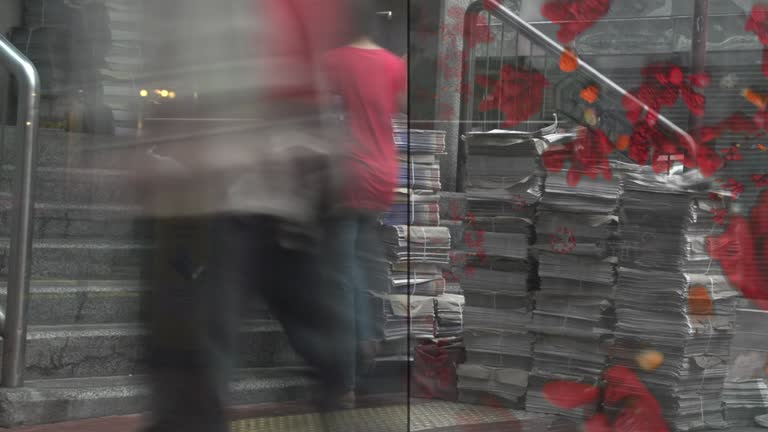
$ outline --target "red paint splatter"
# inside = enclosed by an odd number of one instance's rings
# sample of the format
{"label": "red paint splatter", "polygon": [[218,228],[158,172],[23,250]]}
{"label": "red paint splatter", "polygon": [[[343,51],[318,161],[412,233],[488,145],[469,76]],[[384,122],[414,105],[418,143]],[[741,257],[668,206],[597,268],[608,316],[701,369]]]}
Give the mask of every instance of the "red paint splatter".
{"label": "red paint splatter", "polygon": [[724,224],[726,218],[728,214],[728,213],[727,209],[719,208],[721,209],[714,208],[710,210],[713,215],[714,215],[713,219],[716,223],[721,225]]}
{"label": "red paint splatter", "polygon": [[[745,25],[745,30],[756,34],[763,45],[768,47],[768,5],[764,4],[755,4],[752,9]],[[762,66],[763,74],[768,77],[768,49],[764,49],[762,59],[763,59]]]}
{"label": "red paint splatter", "polygon": [[600,130],[594,129],[582,129],[579,133],[577,139],[564,145],[553,146],[543,153],[542,159],[545,166],[550,172],[558,172],[562,170],[566,161],[571,162],[567,177],[568,185],[576,186],[583,174],[595,180],[601,173],[605,179],[610,179],[612,175],[609,162],[607,156],[613,151],[613,146],[606,134]]}
{"label": "red paint splatter", "polygon": [[572,252],[576,246],[576,241],[574,233],[567,227],[559,227],[556,233],[553,233],[550,237],[550,243],[552,251],[563,254]]}
{"label": "red paint splatter", "polygon": [[694,87],[700,88],[708,86],[710,82],[709,76],[705,74],[691,75],[686,76],[679,66],[671,64],[652,64],[647,66],[641,71],[643,78],[640,88],[629,93],[641,102],[640,104],[629,96],[625,96],[622,101],[627,114],[627,118],[633,123],[644,120],[653,125],[656,119],[647,117],[651,114],[647,114],[645,119],[641,118],[644,109],[643,104],[657,112],[662,108],[674,106],[681,97],[693,114],[699,116],[704,115],[705,97],[696,91]]}
{"label": "red paint splatter", "polygon": [[760,187],[764,187],[768,186],[768,174],[764,174],[758,175],[756,174],[751,176],[752,181],[754,182],[756,186]]}
{"label": "red paint splatter", "polygon": [[[602,402],[609,406],[622,408],[612,425],[606,415],[602,413],[597,413],[585,421],[584,430],[590,432],[621,432],[631,430],[637,432],[665,432],[669,430],[663,417],[660,405],[633,371],[625,367],[612,367],[604,373],[605,390]],[[566,409],[571,409],[590,404],[596,404],[600,402],[600,390],[596,387],[585,384],[566,381],[554,381],[545,385],[544,390],[545,397],[554,405]]]}
{"label": "red paint splatter", "polygon": [[708,199],[714,201],[722,201],[722,196],[714,192],[710,192],[708,195]]}
{"label": "red paint splatter", "polygon": [[574,409],[592,403],[596,403],[600,396],[600,389],[592,385],[567,381],[553,381],[545,384],[543,391],[544,395],[550,403],[560,408],[569,409]]}
{"label": "red paint splatter", "polygon": [[738,215],[731,215],[725,232],[720,235],[708,237],[707,244],[709,255],[719,262],[730,283],[740,291],[747,298],[752,300],[764,310],[768,310],[768,244],[768,191],[763,191],[760,196],[748,219]]}
{"label": "red paint splatter", "polygon": [[719,137],[719,132],[725,130],[744,135],[746,137],[752,137],[757,136],[763,133],[762,129],[758,123],[757,118],[751,118],[747,116],[742,112],[735,112],[728,117],[719,124],[717,137]]}
{"label": "red paint splatter", "polygon": [[747,31],[755,33],[758,37],[763,45],[768,45],[768,5],[764,4],[755,4],[752,9],[746,22],[745,29]]}
{"label": "red paint splatter", "polygon": [[694,149],[688,141],[681,138],[676,140],[665,135],[654,125],[648,122],[641,122],[636,124],[630,137],[629,154],[630,158],[641,164],[646,164],[651,157],[652,167],[656,173],[668,172],[674,163],[681,162],[686,168],[698,168],[704,176],[709,177],[722,167],[724,162],[721,156],[713,149],[706,144],[707,140],[712,139],[712,133],[704,134],[704,138]]}
{"label": "red paint splatter", "polygon": [[541,12],[544,17],[556,24],[560,24],[560,28],[557,33],[557,38],[562,44],[567,45],[574,41],[577,36],[592,26],[599,20],[609,12],[611,4],[610,0],[550,0],[542,6]]}
{"label": "red paint splatter", "polygon": [[493,87],[488,95],[479,105],[480,112],[485,112],[499,108],[505,115],[504,127],[513,127],[526,120],[536,113],[540,111],[543,104],[544,90],[550,84],[539,71],[527,71],[518,69],[510,65],[504,65],[501,70],[501,80],[485,76],[477,78],[477,82],[487,87]]}
{"label": "red paint splatter", "polygon": [[729,178],[724,186],[723,184],[723,188],[730,191],[734,199],[737,199],[744,191],[744,185],[733,178]]}
{"label": "red paint splatter", "polygon": [[739,147],[735,145],[731,145],[727,150],[723,152],[725,160],[730,161],[738,161],[742,160],[742,157],[739,151]]}

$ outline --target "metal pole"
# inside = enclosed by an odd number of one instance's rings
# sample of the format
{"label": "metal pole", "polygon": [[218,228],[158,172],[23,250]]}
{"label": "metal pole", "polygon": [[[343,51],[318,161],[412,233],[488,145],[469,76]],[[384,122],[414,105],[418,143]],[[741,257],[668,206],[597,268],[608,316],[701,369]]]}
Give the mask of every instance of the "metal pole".
{"label": "metal pole", "polygon": [[[695,0],[694,7],[691,54],[691,74],[700,74],[705,72],[706,58],[706,47],[708,28],[708,12],[709,0]],[[703,116],[698,116],[691,112],[689,116],[689,129],[694,135],[694,139],[698,142],[700,139],[700,129],[703,124]]]}
{"label": "metal pole", "polygon": [[23,385],[23,375],[25,364],[25,347],[27,327],[27,315],[32,239],[31,227],[33,210],[33,175],[37,154],[36,142],[38,126],[40,82],[38,73],[32,62],[28,59],[3,37],[0,35],[0,63],[14,75],[19,86],[16,137],[18,160],[16,164],[14,184],[13,207],[8,268],[8,287],[5,326],[3,330],[4,342],[2,361],[2,379],[0,383],[3,387],[19,387]]}

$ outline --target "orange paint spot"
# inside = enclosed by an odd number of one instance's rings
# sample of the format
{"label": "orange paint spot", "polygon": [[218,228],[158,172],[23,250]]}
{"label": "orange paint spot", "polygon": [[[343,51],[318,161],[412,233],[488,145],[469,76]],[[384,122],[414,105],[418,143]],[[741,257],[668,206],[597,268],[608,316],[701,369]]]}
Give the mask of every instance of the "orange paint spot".
{"label": "orange paint spot", "polygon": [[765,110],[767,105],[766,97],[756,92],[749,88],[745,88],[742,92],[742,96],[754,105],[761,110]]}
{"label": "orange paint spot", "polygon": [[595,85],[589,85],[581,91],[580,95],[582,99],[591,104],[596,102],[600,94],[600,88]]}
{"label": "orange paint spot", "polygon": [[757,144],[757,148],[763,152],[766,152],[766,146],[762,144]]}
{"label": "orange paint spot", "polygon": [[621,151],[623,151],[629,148],[630,142],[630,136],[626,135],[622,135],[617,139],[616,144],[616,148]]}
{"label": "orange paint spot", "polygon": [[568,73],[575,71],[578,67],[578,59],[575,52],[570,48],[566,48],[562,54],[560,58],[559,65],[561,71]]}
{"label": "orange paint spot", "polygon": [[643,369],[647,371],[651,371],[656,369],[663,364],[664,360],[664,356],[661,352],[654,350],[645,350],[638,354],[635,359],[638,365]]}
{"label": "orange paint spot", "polygon": [[713,301],[706,287],[701,285],[696,285],[691,288],[689,292],[688,301],[689,313],[697,315],[710,315],[713,311]]}

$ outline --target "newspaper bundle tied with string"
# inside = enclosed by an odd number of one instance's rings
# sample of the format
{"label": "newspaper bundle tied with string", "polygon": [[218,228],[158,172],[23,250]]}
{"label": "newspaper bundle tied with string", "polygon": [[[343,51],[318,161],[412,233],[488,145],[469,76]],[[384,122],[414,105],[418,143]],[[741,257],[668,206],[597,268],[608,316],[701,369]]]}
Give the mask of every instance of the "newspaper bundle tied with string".
{"label": "newspaper bundle tied with string", "polygon": [[[678,167],[665,174],[656,174],[649,168],[619,163],[616,169],[621,172],[623,190],[619,215],[618,280],[615,296],[617,324],[610,363],[634,369],[643,382],[658,401],[671,428],[682,431],[726,427],[723,412],[724,385],[728,369],[729,353],[735,325],[735,306],[738,293],[730,287],[719,265],[708,255],[705,239],[721,229],[713,218],[712,208],[723,204],[709,197],[711,183],[703,178],[697,170],[684,172]],[[649,351],[657,353],[662,361],[650,367],[637,359]]]}
{"label": "newspaper bundle tied with string", "polygon": [[459,399],[466,402],[522,407],[528,384],[531,365],[533,336],[528,330],[533,304],[532,293],[539,287],[536,271],[536,257],[530,248],[535,238],[534,223],[545,174],[540,163],[540,156],[546,144],[539,136],[556,132],[554,127],[535,133],[500,130],[468,133],[464,138],[466,145],[466,190],[461,207],[464,211],[464,243],[459,273],[466,300],[464,337],[468,360],[458,368]]}

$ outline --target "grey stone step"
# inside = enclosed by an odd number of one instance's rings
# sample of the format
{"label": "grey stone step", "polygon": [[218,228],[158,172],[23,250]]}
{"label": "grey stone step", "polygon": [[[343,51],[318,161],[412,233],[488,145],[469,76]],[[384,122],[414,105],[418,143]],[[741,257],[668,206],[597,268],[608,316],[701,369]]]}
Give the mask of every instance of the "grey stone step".
{"label": "grey stone step", "polygon": [[[130,143],[130,138],[123,138],[119,137],[66,132],[60,130],[40,128],[38,136],[38,166],[75,167],[100,167],[105,168],[121,166],[121,160],[122,155],[108,152],[93,151],[100,148],[118,145],[124,145]],[[5,133],[0,160],[8,164],[15,164],[17,152],[15,140],[16,127],[5,127]]]}
{"label": "grey stone step", "polygon": [[[29,307],[28,315],[31,325],[93,324],[134,323],[139,321],[141,296],[144,289],[139,281],[33,281],[30,288]],[[7,287],[4,283],[0,288],[0,303],[6,305]]]}
{"label": "grey stone step", "polygon": [[[40,166],[35,169],[35,184],[34,197],[36,202],[73,203],[85,204],[98,203],[102,204],[107,203],[132,204],[137,202],[136,190],[130,181],[130,173],[124,170],[109,169],[46,167]],[[15,167],[4,164],[0,170],[0,192],[11,193],[15,174]]]}
{"label": "grey stone step", "polygon": [[[24,387],[15,389],[0,388],[0,427],[7,427],[29,424],[53,423],[69,420],[142,413],[149,409],[150,388],[146,376],[113,376],[108,377],[43,380],[26,382]],[[307,400],[313,387],[312,381],[305,376],[302,368],[270,368],[266,369],[249,369],[237,371],[231,385],[232,404],[249,404],[303,400]]]}
{"label": "grey stone step", "polygon": [[[32,273],[33,277],[49,279],[69,279],[80,280],[84,279],[133,280],[138,279],[143,254],[151,246],[147,243],[127,241],[95,240],[88,239],[80,240],[45,239],[33,242],[32,261]],[[8,275],[8,267],[9,239],[0,239],[0,277]]]}
{"label": "grey stone step", "polygon": [[[26,378],[30,380],[91,377],[138,374],[145,370],[145,331],[139,324],[99,324],[93,325],[41,326],[29,326],[26,359]],[[240,352],[238,366],[251,368],[258,367],[297,366],[302,363],[289,344],[286,336],[278,323],[268,320],[254,320],[245,322],[241,328]]]}
{"label": "grey stone step", "polygon": [[[129,239],[148,238],[150,234],[150,226],[139,218],[140,210],[137,206],[113,204],[77,204],[54,202],[36,202],[34,208],[33,238],[37,239],[56,238],[60,239],[73,238],[102,238],[115,239],[124,238]],[[10,222],[12,218],[12,196],[7,193],[0,193],[0,236],[10,236]]]}
{"label": "grey stone step", "polygon": [[[142,296],[146,289],[144,283],[137,281],[48,281],[34,280],[30,286],[29,313],[30,325],[106,324],[135,323],[140,320]],[[241,315],[246,319],[273,319],[262,300],[257,297],[248,297],[241,300],[242,308]],[[7,286],[3,282],[0,286],[0,304],[6,305]]]}

